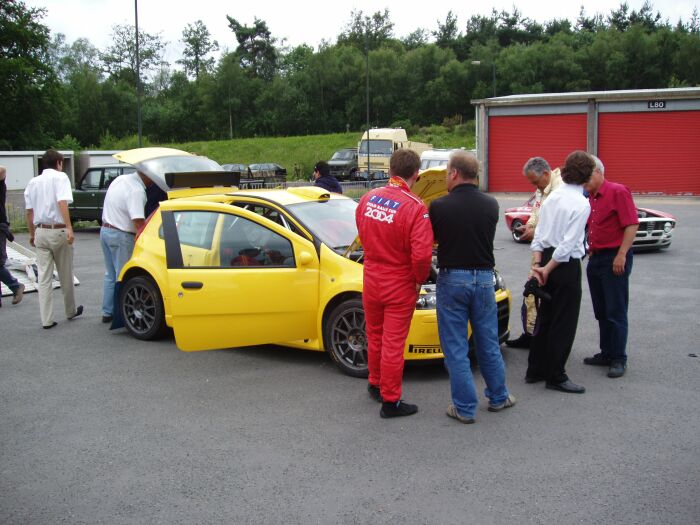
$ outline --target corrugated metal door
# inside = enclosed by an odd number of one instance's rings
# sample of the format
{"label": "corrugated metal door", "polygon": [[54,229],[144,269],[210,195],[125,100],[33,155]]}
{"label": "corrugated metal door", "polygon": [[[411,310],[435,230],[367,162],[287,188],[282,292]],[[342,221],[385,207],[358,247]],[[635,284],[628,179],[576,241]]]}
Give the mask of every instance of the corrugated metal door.
{"label": "corrugated metal door", "polygon": [[643,113],[600,113],[599,118],[599,128],[598,155],[604,164],[606,177],[613,181],[625,184],[632,192],[641,193],[686,194],[700,195],[700,111],[677,111],[675,112]]}
{"label": "corrugated metal door", "polygon": [[587,150],[587,114],[582,114],[541,115],[511,116],[490,116],[489,121],[489,191],[510,191],[527,192],[535,190],[522,174],[522,167],[530,157],[540,156],[546,159],[553,168],[561,166],[569,153],[578,149]]}

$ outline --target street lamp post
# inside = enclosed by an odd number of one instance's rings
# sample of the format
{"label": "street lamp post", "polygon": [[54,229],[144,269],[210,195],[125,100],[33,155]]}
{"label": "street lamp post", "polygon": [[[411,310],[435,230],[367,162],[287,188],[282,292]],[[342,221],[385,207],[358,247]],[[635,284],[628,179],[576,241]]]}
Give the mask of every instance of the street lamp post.
{"label": "street lamp post", "polygon": [[135,0],[135,42],[136,64],[136,73],[137,95],[137,122],[138,146],[142,148],[142,129],[141,106],[141,92],[140,69],[139,33],[138,28],[138,0]]}
{"label": "street lamp post", "polygon": [[369,28],[366,28],[365,33],[366,68],[366,125],[367,133],[366,137],[367,159],[367,180],[370,181],[370,149],[369,151],[370,143],[369,139],[370,137],[370,103],[369,98],[370,94],[369,89]]}
{"label": "street lamp post", "polygon": [[[493,97],[496,97],[496,68],[495,61],[492,61],[492,79]],[[480,65],[483,63],[479,60],[474,60],[470,62],[473,65]]]}

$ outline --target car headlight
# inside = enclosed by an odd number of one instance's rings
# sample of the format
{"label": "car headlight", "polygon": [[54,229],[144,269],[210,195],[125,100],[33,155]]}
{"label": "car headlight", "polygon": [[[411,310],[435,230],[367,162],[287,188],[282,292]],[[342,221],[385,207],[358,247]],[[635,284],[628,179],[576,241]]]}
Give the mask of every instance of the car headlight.
{"label": "car headlight", "polygon": [[496,270],[494,270],[494,287],[496,291],[503,290],[507,289],[506,288],[505,282],[503,278],[500,273]]}
{"label": "car headlight", "polygon": [[434,309],[436,308],[436,285],[423,285],[421,292],[419,296],[416,301],[416,310]]}
{"label": "car headlight", "polygon": [[665,234],[669,234],[673,228],[673,224],[670,222],[666,222],[664,225],[664,226],[663,230]]}

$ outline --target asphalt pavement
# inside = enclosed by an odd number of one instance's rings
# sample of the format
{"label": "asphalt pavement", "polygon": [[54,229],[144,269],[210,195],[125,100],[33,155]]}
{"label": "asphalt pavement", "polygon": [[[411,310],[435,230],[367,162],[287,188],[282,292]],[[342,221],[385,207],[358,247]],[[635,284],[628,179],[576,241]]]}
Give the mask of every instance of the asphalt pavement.
{"label": "asphalt pavement", "polygon": [[[623,379],[608,379],[603,368],[582,365],[583,358],[596,352],[598,333],[584,276],[579,329],[567,369],[573,381],[587,387],[584,396],[561,393],[524,383],[527,352],[503,347],[509,385],[518,405],[500,413],[489,413],[483,401],[475,425],[463,425],[444,415],[449,399],[449,380],[441,364],[409,364],[405,369],[404,398],[420,406],[418,415],[394,420],[379,419],[379,406],[367,396],[365,381],[343,376],[325,355],[272,346],[193,353],[179,352],[172,339],[141,343],[122,330],[111,332],[99,321],[103,267],[98,228],[76,233],[75,272],[81,283],[75,292],[86,313],[49,331],[41,330],[36,293],[29,294],[15,307],[6,297],[0,310],[0,524],[163,523],[382,523],[499,524],[504,523],[687,524],[700,522],[700,299],[699,242],[700,202],[697,198],[636,198],[638,204],[674,213],[679,221],[669,250],[635,255],[631,284],[629,368]],[[528,245],[514,244],[501,219],[495,243],[497,264],[514,296],[510,331],[521,334],[519,308],[530,257]],[[497,195],[502,209],[526,201],[526,195]],[[61,311],[61,291],[54,291],[57,310]],[[475,370],[480,393],[485,385]],[[25,233],[17,241],[28,246]]]}

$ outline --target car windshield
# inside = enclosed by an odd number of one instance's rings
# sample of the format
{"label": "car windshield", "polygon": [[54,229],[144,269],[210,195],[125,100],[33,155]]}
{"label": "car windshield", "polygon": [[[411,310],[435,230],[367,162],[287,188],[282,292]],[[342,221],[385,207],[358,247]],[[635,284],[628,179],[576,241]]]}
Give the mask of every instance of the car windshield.
{"label": "car windshield", "polygon": [[331,161],[332,160],[343,160],[352,159],[353,157],[353,152],[348,150],[344,150],[346,151],[339,151],[333,154]]}
{"label": "car windshield", "polygon": [[357,204],[353,199],[332,199],[325,201],[314,201],[295,204],[289,206],[290,211],[296,215],[324,244],[337,251],[344,251],[355,239],[357,235],[357,229],[355,221],[355,211]]}
{"label": "car windshield", "polygon": [[[385,155],[389,156],[393,153],[392,148],[392,140],[369,140],[369,154],[374,155]],[[359,153],[367,155],[367,141],[363,140],[360,145]]]}

